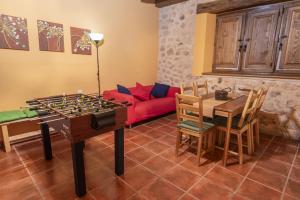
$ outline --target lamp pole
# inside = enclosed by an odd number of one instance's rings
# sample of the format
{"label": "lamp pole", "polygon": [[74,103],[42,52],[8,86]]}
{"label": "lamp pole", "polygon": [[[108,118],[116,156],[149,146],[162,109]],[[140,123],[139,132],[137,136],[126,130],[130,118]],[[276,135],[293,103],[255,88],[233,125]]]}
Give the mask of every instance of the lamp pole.
{"label": "lamp pole", "polygon": [[99,54],[99,48],[104,42],[104,35],[101,33],[90,33],[89,36],[91,40],[91,42],[95,45],[97,54],[97,73],[98,89],[98,93],[99,99],[101,95],[100,80],[100,71]]}
{"label": "lamp pole", "polygon": [[100,73],[99,58],[99,46],[97,41],[96,45],[97,59],[97,75],[98,87],[98,91],[99,99],[101,94],[100,81]]}

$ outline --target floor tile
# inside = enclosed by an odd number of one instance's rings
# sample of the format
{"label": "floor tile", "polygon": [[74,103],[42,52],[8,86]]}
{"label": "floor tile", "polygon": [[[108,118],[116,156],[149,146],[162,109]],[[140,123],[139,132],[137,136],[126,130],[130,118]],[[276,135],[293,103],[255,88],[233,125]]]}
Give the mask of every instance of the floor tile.
{"label": "floor tile", "polygon": [[213,182],[205,178],[204,178],[192,188],[189,193],[198,198],[198,199],[205,200],[226,199],[230,199],[231,195],[232,197],[232,192],[228,189],[220,186]]}
{"label": "floor tile", "polygon": [[279,200],[281,196],[281,193],[277,191],[265,186],[261,184],[248,179],[246,179],[245,182],[243,182],[237,194],[252,200],[266,200],[266,198],[269,200]]}
{"label": "floor tile", "polygon": [[135,149],[139,148],[139,145],[136,144],[128,140],[126,142],[125,140],[124,149],[124,153],[127,153]]}
{"label": "floor tile", "polygon": [[222,186],[232,191],[232,192],[236,190],[236,189],[239,185],[243,179],[243,177],[232,172],[228,170],[218,166],[216,166],[213,170],[208,173],[205,177],[213,182],[218,183],[218,185]]}
{"label": "floor tile", "polygon": [[140,163],[141,163],[149,159],[154,156],[156,155],[154,154],[150,151],[145,149],[145,148],[140,147],[140,148],[134,150],[126,154],[129,158]]}
{"label": "floor tile", "polygon": [[167,135],[166,133],[162,132],[157,129],[151,129],[151,130],[143,134],[154,139],[158,139],[158,141],[160,137]]}
{"label": "floor tile", "polygon": [[159,141],[173,147],[175,147],[176,141],[176,137],[170,136],[171,135],[166,135],[161,137],[160,136]]}
{"label": "floor tile", "polygon": [[176,166],[168,170],[168,172],[163,175],[164,176],[162,177],[171,182],[178,187],[184,190],[188,190],[193,184],[199,180],[199,176],[196,174],[180,166]]}
{"label": "floor tile", "polygon": [[50,188],[56,185],[69,180],[73,180],[73,177],[67,176],[69,175],[65,170],[64,168],[60,167],[59,168],[55,168],[44,172],[42,172],[32,175],[32,177],[38,185],[38,186],[42,191],[52,189]]}
{"label": "floor tile", "polygon": [[142,134],[141,134],[137,135],[137,136],[130,139],[130,141],[134,142],[134,143],[139,145],[142,146],[153,141],[153,139]]}
{"label": "floor tile", "polygon": [[256,181],[261,183],[265,185],[273,188],[277,190],[282,192],[284,188],[285,183],[287,179],[287,177],[282,175],[280,175],[264,168],[259,167],[257,166],[251,171],[248,177],[249,178]]}
{"label": "floor tile", "polygon": [[33,162],[26,163],[26,166],[29,171],[32,175],[38,173],[53,169],[53,168],[61,166],[64,162],[55,157],[54,156],[52,160],[46,160],[43,158],[39,160],[37,160]]}
{"label": "floor tile", "polygon": [[290,178],[294,180],[295,181],[299,181],[300,183],[300,167],[298,167],[294,166],[292,169],[290,176]]}
{"label": "floor tile", "polygon": [[148,199],[155,200],[171,200],[178,199],[183,193],[184,192],[180,190],[169,183],[161,179],[158,179],[158,180],[147,186],[143,188],[140,192],[140,194]]}
{"label": "floor tile", "polygon": [[147,169],[142,166],[137,166],[129,170],[126,170],[124,174],[120,178],[125,181],[129,185],[136,190],[140,190],[141,188],[154,181],[158,177],[153,173],[151,172]]}
{"label": "floor tile", "polygon": [[177,157],[175,154],[175,148],[169,148],[169,149],[165,151],[160,153],[159,155],[164,158],[176,163],[179,163],[186,159],[190,157],[190,154],[189,154],[185,152],[181,152]]}
{"label": "floor tile", "polygon": [[0,183],[0,187],[1,187],[8,184],[12,184],[17,181],[23,179],[30,176],[29,175],[29,174],[24,166],[20,166],[12,168],[11,168],[5,171],[5,173],[1,173]]}
{"label": "floor tile", "polygon": [[46,200],[73,200],[77,197],[75,193],[74,183],[71,181],[69,182],[63,182],[56,185],[50,188],[49,190],[43,191],[43,195]]}
{"label": "floor tile", "polygon": [[181,200],[196,200],[198,199],[188,194],[186,194],[179,199]]}
{"label": "floor tile", "polygon": [[139,125],[137,126],[132,128],[133,130],[139,133],[145,133],[151,129],[150,127],[143,125]]}
{"label": "floor tile", "polygon": [[96,198],[98,200],[123,200],[128,198],[134,194],[135,193],[133,189],[132,189],[122,181],[120,179],[116,178],[112,178],[111,180],[105,182],[104,186],[100,187],[90,191],[90,194]]}
{"label": "floor tile", "polygon": [[203,163],[199,166],[198,167],[197,162],[195,157],[189,157],[189,158],[180,163],[180,165],[184,167],[194,173],[196,173],[201,176],[208,172],[208,171],[214,167],[215,167],[216,163],[211,161],[207,160],[208,161]]}
{"label": "floor tile", "polygon": [[150,159],[143,163],[143,167],[144,166],[152,171],[156,174],[160,176],[161,175],[162,175],[172,167],[175,164],[159,156],[157,156]]}
{"label": "floor tile", "polygon": [[115,175],[113,171],[109,168],[102,165],[97,166],[99,167],[93,169],[93,170],[86,171],[86,184],[88,189],[91,190],[97,187],[103,186],[104,182],[112,177],[116,176]]}
{"label": "floor tile", "polygon": [[169,146],[158,141],[154,141],[150,143],[149,143],[146,145],[144,147],[149,150],[153,152],[154,153],[158,154],[161,153],[170,148]]}
{"label": "floor tile", "polygon": [[262,167],[277,173],[282,175],[287,176],[291,167],[291,165],[285,162],[280,161],[272,159],[268,158],[270,157],[262,156],[261,159],[258,160],[257,165],[258,166]]}
{"label": "floor tile", "polygon": [[286,189],[286,194],[287,194],[293,197],[298,197],[296,198],[300,197],[300,181],[295,181],[291,179],[288,182]]}
{"label": "floor tile", "polygon": [[176,126],[171,127],[173,126],[168,126],[164,125],[159,127],[156,129],[160,131],[168,134],[169,133],[174,132],[178,129],[177,128]]}
{"label": "floor tile", "polygon": [[16,200],[20,199],[25,200],[39,200],[42,198],[41,197],[33,183],[30,177],[26,177],[28,178],[17,180],[14,183],[10,184],[1,185],[0,190],[0,195],[1,199],[6,200]]}

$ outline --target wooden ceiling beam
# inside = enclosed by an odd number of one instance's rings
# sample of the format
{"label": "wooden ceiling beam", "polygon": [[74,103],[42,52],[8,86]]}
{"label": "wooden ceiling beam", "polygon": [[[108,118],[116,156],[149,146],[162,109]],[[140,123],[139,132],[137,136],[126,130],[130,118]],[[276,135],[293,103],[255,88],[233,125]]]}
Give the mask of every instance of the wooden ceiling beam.
{"label": "wooden ceiling beam", "polygon": [[189,1],[187,0],[141,0],[142,2],[147,3],[151,3],[157,5],[155,6],[159,8],[163,7],[179,3],[186,1]]}
{"label": "wooden ceiling beam", "polygon": [[211,13],[216,14],[224,12],[237,10],[242,9],[244,9],[255,6],[271,4],[283,2],[288,1],[292,1],[290,0],[217,0],[210,2],[206,3],[198,4],[197,9],[197,13]]}

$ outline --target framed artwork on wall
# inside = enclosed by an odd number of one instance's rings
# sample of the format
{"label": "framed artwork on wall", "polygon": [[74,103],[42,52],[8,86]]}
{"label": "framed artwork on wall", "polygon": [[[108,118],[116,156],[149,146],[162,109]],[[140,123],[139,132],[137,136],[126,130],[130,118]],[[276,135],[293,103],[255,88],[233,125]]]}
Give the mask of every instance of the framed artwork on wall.
{"label": "framed artwork on wall", "polygon": [[78,28],[74,27],[70,27],[71,41],[71,46],[73,55],[74,54],[91,55],[91,45],[89,35],[88,35],[91,31],[87,29]]}
{"label": "framed artwork on wall", "polygon": [[26,18],[17,17],[6,15],[0,14],[0,48],[2,49],[27,50],[29,50],[28,31]]}
{"label": "framed artwork on wall", "polygon": [[39,47],[41,51],[49,51],[60,52],[64,52],[64,38],[63,25],[61,24],[49,22],[47,21],[39,20],[37,21],[39,40]]}

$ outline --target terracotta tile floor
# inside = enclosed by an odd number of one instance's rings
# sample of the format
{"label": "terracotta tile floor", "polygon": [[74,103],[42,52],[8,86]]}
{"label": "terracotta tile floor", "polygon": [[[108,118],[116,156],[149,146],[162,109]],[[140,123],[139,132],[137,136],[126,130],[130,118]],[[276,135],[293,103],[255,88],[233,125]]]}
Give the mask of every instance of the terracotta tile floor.
{"label": "terracotta tile floor", "polygon": [[[203,158],[201,167],[196,166],[196,159],[193,153],[183,150],[180,157],[175,157],[174,152],[176,130],[175,114],[129,129],[125,129],[125,174],[120,177],[114,175],[114,146],[112,133],[104,134],[86,141],[85,154],[85,159],[87,186],[88,193],[83,199],[121,199],[147,199],[151,200],[155,199],[170,200],[179,199],[183,200],[204,199],[256,199],[300,199],[300,143],[277,137],[262,135],[261,140],[261,145],[256,147],[256,153],[251,157],[245,154],[245,165],[237,165],[237,159],[233,157],[230,160],[230,165],[224,168],[221,162],[222,152],[217,150],[214,154],[207,155]],[[52,137],[54,159],[46,162],[43,158],[43,150],[41,140],[37,140],[25,143],[14,145],[11,153],[0,152],[0,200],[39,199],[50,199],[61,200],[76,199],[74,192],[74,186],[70,147],[68,141],[61,136],[57,135]]]}

